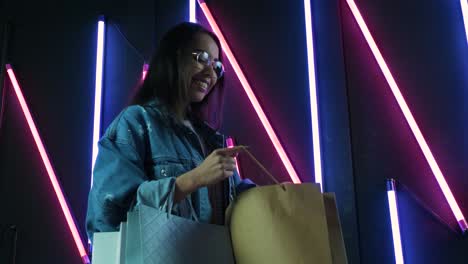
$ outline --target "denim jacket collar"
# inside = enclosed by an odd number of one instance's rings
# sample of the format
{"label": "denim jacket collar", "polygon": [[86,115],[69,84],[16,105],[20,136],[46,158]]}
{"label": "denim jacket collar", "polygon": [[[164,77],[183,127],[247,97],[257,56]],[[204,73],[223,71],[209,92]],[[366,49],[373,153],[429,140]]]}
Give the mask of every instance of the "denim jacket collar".
{"label": "denim jacket collar", "polygon": [[[200,119],[193,115],[190,115],[189,118],[192,124],[199,134],[205,140],[207,145],[213,150],[217,148],[221,148],[225,147],[225,136],[215,130],[206,122]],[[161,115],[163,122],[170,127],[173,127],[187,132],[188,128],[177,120],[176,116],[172,113],[164,103],[159,100],[156,98],[144,105],[156,109]]]}

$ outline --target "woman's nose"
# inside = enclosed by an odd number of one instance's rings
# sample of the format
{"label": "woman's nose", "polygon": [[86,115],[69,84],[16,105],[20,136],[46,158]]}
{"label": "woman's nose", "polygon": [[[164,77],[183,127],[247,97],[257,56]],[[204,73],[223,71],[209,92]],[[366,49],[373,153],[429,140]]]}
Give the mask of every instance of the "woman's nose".
{"label": "woman's nose", "polygon": [[214,65],[212,63],[210,64],[205,65],[204,70],[204,72],[209,74],[211,78],[217,78],[217,77],[216,73],[214,69]]}

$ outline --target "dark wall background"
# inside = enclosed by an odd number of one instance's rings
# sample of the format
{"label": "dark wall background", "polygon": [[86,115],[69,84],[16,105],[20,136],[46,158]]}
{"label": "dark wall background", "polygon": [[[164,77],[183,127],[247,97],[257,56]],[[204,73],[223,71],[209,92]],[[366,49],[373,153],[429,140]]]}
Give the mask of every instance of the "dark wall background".
{"label": "dark wall background", "polygon": [[[345,2],[318,0],[312,1],[325,189],[336,193],[350,263],[393,263],[393,253],[384,179],[393,177],[406,185],[398,192],[404,250],[407,263],[465,263],[468,256],[466,239],[451,230],[458,227],[376,63]],[[35,121],[83,237],[90,177],[97,23],[98,15],[105,14],[107,21],[102,127],[106,127],[127,103],[138,83],[143,63],[148,60],[162,33],[175,24],[188,19],[188,1],[114,1],[62,2],[50,0],[39,2],[9,0],[0,3],[0,23],[11,21],[10,47],[7,58],[14,68]],[[377,42],[464,213],[468,215],[467,177],[467,120],[466,97],[468,50],[458,1],[382,1],[359,0],[357,3]],[[309,109],[306,48],[303,1],[230,0],[206,1],[211,9],[300,177],[305,182],[313,181],[313,159]],[[0,133],[0,198],[3,202],[0,227],[16,225],[18,230],[17,263],[80,263],[80,259],[30,132],[10,84],[6,82],[5,112]],[[223,132],[236,138],[239,144],[250,145],[254,154],[282,181],[288,180],[288,176],[230,65],[226,63],[227,96]],[[242,174],[261,184],[271,183],[253,163],[240,157]],[[201,10],[197,10],[197,16],[206,27]]]}
{"label": "dark wall background", "polygon": [[[361,263],[380,263],[385,259],[393,258],[390,226],[385,189],[385,178],[395,178],[405,186],[400,185],[399,199],[404,253],[407,263],[467,263],[468,241],[450,230],[459,230],[454,217],[442,193],[379,68],[345,1],[341,1],[341,8],[344,55],[349,102],[355,188],[359,225]],[[467,177],[467,115],[466,108],[467,64],[468,52],[459,1],[376,1],[358,0],[357,4],[419,126],[464,214],[468,214]],[[441,221],[436,220],[434,214],[440,217]],[[429,209],[424,210],[420,203]]]}

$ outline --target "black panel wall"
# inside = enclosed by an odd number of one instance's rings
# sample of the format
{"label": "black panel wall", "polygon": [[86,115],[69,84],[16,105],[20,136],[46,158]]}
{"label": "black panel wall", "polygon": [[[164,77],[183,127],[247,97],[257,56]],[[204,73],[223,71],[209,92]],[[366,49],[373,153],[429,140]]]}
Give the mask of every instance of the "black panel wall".
{"label": "black panel wall", "polygon": [[[398,185],[401,226],[406,263],[465,263],[468,258],[466,237],[460,235],[453,216],[345,1],[312,0],[312,10],[320,118],[324,190],[336,192],[349,263],[394,263],[385,185],[386,178],[395,178],[404,185]],[[1,26],[9,19],[12,25],[7,60],[14,68],[39,131],[85,244],[85,219],[90,178],[97,23],[98,15],[105,15],[107,23],[102,122],[102,131],[128,103],[140,79],[143,63],[148,61],[162,34],[173,25],[188,19],[188,0],[169,1],[147,0],[135,2],[123,1],[8,1],[0,2]],[[468,97],[468,50],[458,1],[381,1],[357,0],[357,4],[406,99],[464,213],[468,216],[468,197],[464,191],[468,187],[467,138],[468,113],[465,102]],[[314,177],[303,1],[229,0],[212,0],[207,2],[302,181],[312,182]],[[6,239],[2,240],[0,262],[8,261],[12,237],[10,226],[15,225],[18,233],[16,263],[81,263],[79,255],[11,85],[6,81],[4,104],[5,108],[0,134],[0,198],[3,202],[0,224]],[[226,83],[227,93],[223,133],[235,137],[238,143],[248,145],[261,162],[282,181],[289,181],[289,176],[264,130],[230,64],[226,61]],[[241,174],[261,184],[271,184],[270,180],[248,159],[240,156]],[[208,26],[201,10],[196,9],[200,24]]]}

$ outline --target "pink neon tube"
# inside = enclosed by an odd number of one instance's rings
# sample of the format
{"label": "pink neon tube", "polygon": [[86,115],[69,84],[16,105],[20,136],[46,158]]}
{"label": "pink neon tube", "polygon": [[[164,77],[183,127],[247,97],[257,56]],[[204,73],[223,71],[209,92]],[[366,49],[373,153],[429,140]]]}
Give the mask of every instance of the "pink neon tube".
{"label": "pink neon tube", "polygon": [[317,89],[316,85],[315,64],[314,50],[313,41],[312,20],[310,0],[304,0],[305,19],[307,47],[308,63],[309,92],[310,98],[312,129],[313,151],[314,154],[315,182],[320,184],[321,190],[323,191],[322,167],[321,154],[318,110]]}
{"label": "pink neon tube", "polygon": [[56,194],[65,217],[83,262],[84,263],[89,263],[89,259],[84,247],[77,228],[65,198],[63,194],[55,173],[48,156],[33,119],[31,115],[28,107],[24,98],[17,80],[12,68],[10,64],[7,64],[6,67],[8,75],[10,79],[19,102],[30,129],[41,157],[45,166],[54,190]]}
{"label": "pink neon tube", "polygon": [[387,81],[394,96],[397,101],[399,106],[425,157],[448,203],[459,225],[464,233],[467,229],[467,223],[447,183],[444,176],[437,163],[415,120],[404,98],[385,61],[359,11],[354,1],[352,0],[346,0],[364,36],[379,66]]}
{"label": "pink neon tube", "polygon": [[302,183],[298,176],[295,170],[270,123],[260,105],[253,91],[228,44],[210,11],[206,3],[202,0],[198,0],[199,4],[209,23],[213,30],[220,40],[222,47],[222,49],[226,55],[232,66],[255,110],[258,116],[267,132],[267,133],[291,178],[294,183]]}
{"label": "pink neon tube", "polygon": [[145,63],[143,66],[143,68],[141,80],[144,81],[146,77],[149,67],[149,65]]}

